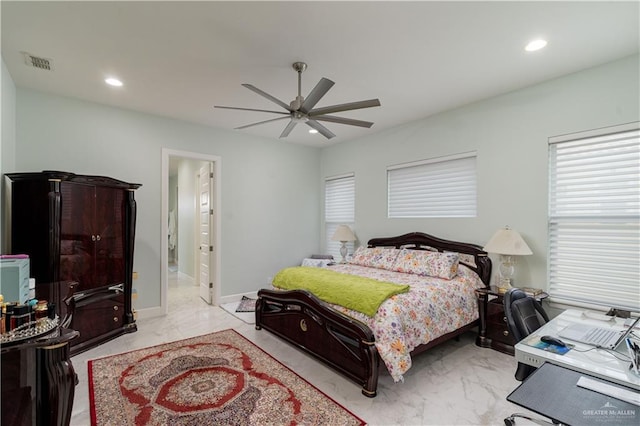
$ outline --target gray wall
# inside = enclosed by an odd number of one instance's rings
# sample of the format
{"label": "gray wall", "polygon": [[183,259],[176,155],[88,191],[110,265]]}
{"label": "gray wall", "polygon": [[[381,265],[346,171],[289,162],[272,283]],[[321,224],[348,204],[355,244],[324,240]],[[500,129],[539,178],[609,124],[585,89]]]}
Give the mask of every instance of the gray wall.
{"label": "gray wall", "polygon": [[[0,176],[14,168],[15,160],[16,138],[15,117],[16,111],[15,107],[16,101],[16,87],[2,59],[0,69],[1,117],[2,123],[1,128],[0,161]],[[6,200],[4,179],[0,179],[0,204],[2,207],[0,217],[0,253],[4,253],[5,236],[7,235],[8,225],[5,220],[6,204]]]}
{"label": "gray wall", "polygon": [[[520,232],[534,254],[518,258],[516,285],[546,288],[547,224],[547,140],[551,136],[640,120],[639,105],[640,100],[638,55],[460,108],[381,132],[354,142],[328,147],[322,150],[321,173],[325,177],[355,171],[356,187],[356,217],[355,230],[361,244],[375,236],[390,236],[412,231],[421,231],[445,238],[471,242],[484,245],[498,228],[508,225]],[[478,213],[476,218],[426,219],[387,219],[386,166],[470,151],[477,151],[478,183]]]}
{"label": "gray wall", "polygon": [[[177,173],[175,174],[170,174],[169,178],[168,191],[168,212],[174,211],[176,221],[177,222],[178,206],[177,198],[178,190],[178,177]],[[175,232],[176,234],[175,247],[173,250],[169,250],[170,255],[167,257],[170,263],[177,261],[179,254],[179,250],[177,237],[179,229],[177,223],[175,223]]]}
{"label": "gray wall", "polygon": [[[516,284],[546,287],[547,140],[549,136],[640,120],[638,101],[640,97],[638,55],[387,130],[356,141],[329,146],[321,150],[253,137],[239,132],[221,130],[18,88],[9,83],[9,94],[3,77],[2,155],[15,149],[15,161],[2,159],[3,172],[55,169],[108,176],[144,184],[136,193],[139,209],[134,270],[138,271],[136,308],[155,307],[160,305],[160,270],[161,148],[165,148],[221,156],[222,165],[222,284],[222,296],[249,292],[264,286],[266,279],[282,267],[298,263],[302,257],[322,249],[322,177],[356,172],[356,232],[362,243],[375,236],[393,235],[418,230],[448,238],[484,244],[498,228],[508,224],[522,234],[535,255],[520,258]],[[478,152],[478,217],[465,219],[387,219],[386,214],[386,169],[388,165],[474,150]],[[11,136],[12,107],[15,101],[15,136]],[[5,103],[10,105],[5,115]]]}
{"label": "gray wall", "polygon": [[299,263],[300,258],[319,249],[320,210],[318,192],[319,168],[319,149],[249,136],[243,133],[217,129],[24,89],[18,87],[16,109],[16,154],[15,169],[2,172],[55,169],[88,174],[103,175],[144,185],[135,193],[138,209],[134,270],[140,275],[134,284],[138,294],[136,309],[160,306],[161,236],[161,190],[161,162],[162,148],[220,156],[222,163],[221,192],[221,296],[250,292],[265,286],[267,278],[283,267]]}
{"label": "gray wall", "polygon": [[178,162],[178,215],[178,260],[179,271],[193,278],[197,286],[196,273],[196,266],[197,222],[198,218],[197,209],[197,199],[198,189],[196,185],[195,175],[199,172],[199,168],[207,164],[198,160],[180,159]]}

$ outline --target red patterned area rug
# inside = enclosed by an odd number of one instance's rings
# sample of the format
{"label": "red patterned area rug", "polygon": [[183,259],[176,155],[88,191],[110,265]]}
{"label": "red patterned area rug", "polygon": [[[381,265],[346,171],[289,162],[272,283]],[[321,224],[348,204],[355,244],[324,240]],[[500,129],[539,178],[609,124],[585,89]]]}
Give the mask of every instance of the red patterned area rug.
{"label": "red patterned area rug", "polygon": [[364,422],[234,330],[226,330],[219,332],[90,361],[88,365],[91,420],[93,425],[350,425],[364,425]]}

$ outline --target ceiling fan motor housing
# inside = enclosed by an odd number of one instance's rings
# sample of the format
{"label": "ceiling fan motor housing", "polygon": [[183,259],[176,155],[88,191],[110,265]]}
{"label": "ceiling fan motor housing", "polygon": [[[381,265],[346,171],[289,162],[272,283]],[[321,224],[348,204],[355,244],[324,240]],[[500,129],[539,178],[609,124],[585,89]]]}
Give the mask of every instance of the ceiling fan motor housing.
{"label": "ceiling fan motor housing", "polygon": [[308,116],[305,114],[295,111],[292,116],[292,120],[298,123],[303,122],[307,122],[308,120]]}
{"label": "ceiling fan motor housing", "polygon": [[298,95],[294,100],[290,102],[290,109],[293,111],[297,111],[300,109],[304,102],[304,97],[300,95]]}

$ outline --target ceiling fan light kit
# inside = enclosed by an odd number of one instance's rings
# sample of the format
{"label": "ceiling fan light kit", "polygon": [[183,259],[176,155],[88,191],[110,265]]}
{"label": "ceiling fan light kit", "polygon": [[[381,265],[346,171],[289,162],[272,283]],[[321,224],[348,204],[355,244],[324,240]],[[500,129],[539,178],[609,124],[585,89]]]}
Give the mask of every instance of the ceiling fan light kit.
{"label": "ceiling fan light kit", "polygon": [[328,115],[334,113],[381,106],[379,99],[373,99],[323,107],[314,109],[316,105],[335,83],[327,78],[322,78],[305,98],[301,95],[302,85],[302,73],[307,69],[307,64],[303,62],[293,62],[292,67],[298,74],[298,95],[288,105],[282,101],[250,84],[241,84],[245,87],[283,108],[287,112],[270,110],[224,106],[215,105],[215,108],[274,113],[284,116],[258,122],[234,128],[238,130],[288,118],[289,122],[281,134],[280,138],[287,137],[298,123],[305,123],[310,127],[329,139],[337,136],[318,121],[323,121],[369,128],[375,123],[366,121]]}

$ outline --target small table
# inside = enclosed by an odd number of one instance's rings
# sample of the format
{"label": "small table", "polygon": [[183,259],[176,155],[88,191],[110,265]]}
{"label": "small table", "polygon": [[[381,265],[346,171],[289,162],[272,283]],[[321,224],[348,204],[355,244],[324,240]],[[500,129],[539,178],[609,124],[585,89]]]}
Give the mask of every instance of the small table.
{"label": "small table", "polygon": [[[515,352],[514,346],[517,343],[508,330],[507,321],[504,311],[503,302],[504,292],[497,287],[491,286],[492,287],[476,289],[476,295],[478,300],[478,304],[480,324],[476,344],[481,347],[493,349],[513,356]],[[532,297],[539,301],[548,297],[548,293],[542,292]]]}
{"label": "small table", "polygon": [[77,282],[62,282],[41,286],[57,290],[61,286],[67,287],[67,294],[58,309],[67,314],[62,320],[49,322],[40,334],[27,334],[25,338],[19,335],[3,336],[0,346],[1,393],[0,404],[0,424],[20,426],[27,425],[59,425],[64,426],[70,423],[75,390],[78,380],[70,358],[70,342],[79,336],[79,332],[67,328],[69,318],[73,313],[73,293]]}

